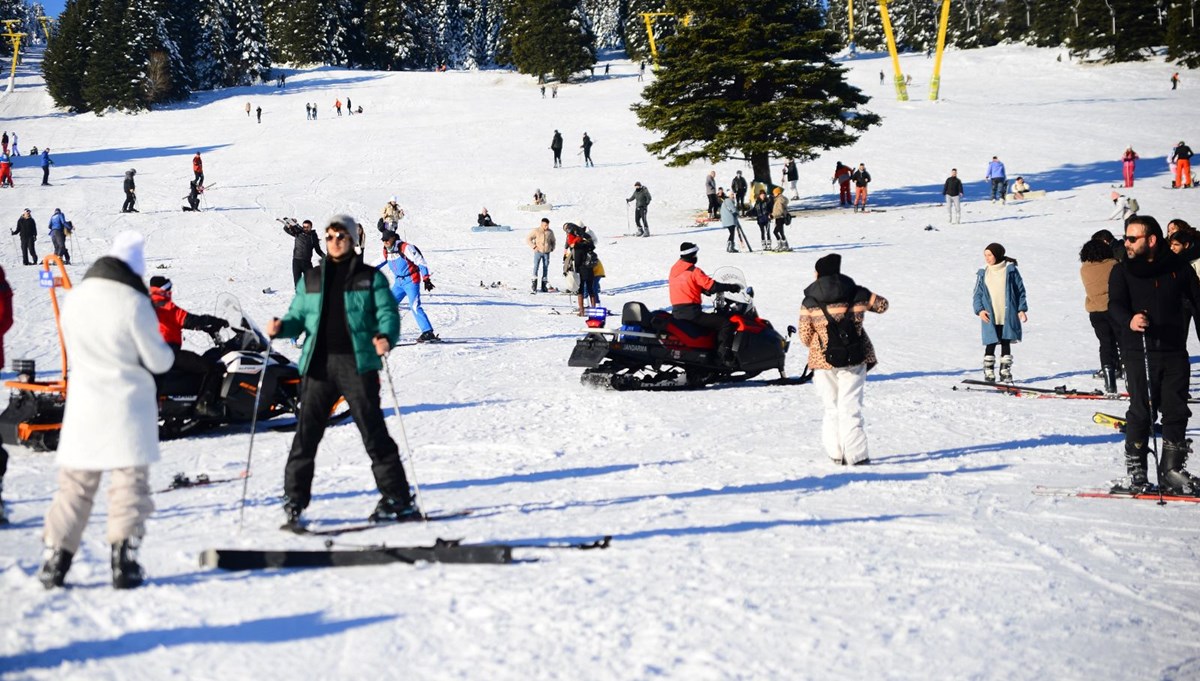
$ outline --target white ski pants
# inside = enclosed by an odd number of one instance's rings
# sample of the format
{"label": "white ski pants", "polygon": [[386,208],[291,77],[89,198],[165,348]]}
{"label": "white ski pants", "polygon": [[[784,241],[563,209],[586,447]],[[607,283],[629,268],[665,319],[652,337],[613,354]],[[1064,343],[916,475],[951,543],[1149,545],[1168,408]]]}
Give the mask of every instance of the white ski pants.
{"label": "white ski pants", "polygon": [[822,438],[827,455],[835,462],[851,465],[868,459],[868,448],[862,412],[864,387],[867,370],[865,363],[857,366],[814,371],[814,381],[824,403]]}
{"label": "white ski pants", "polygon": [[[77,553],[92,510],[94,499],[104,471],[82,470],[62,467],[58,475],[58,487],[44,521],[44,541],[47,546],[64,549],[73,553]],[[108,493],[107,540],[109,544],[115,544],[129,538],[143,536],[145,521],[154,509],[149,482],[149,466],[111,469]]]}
{"label": "white ski pants", "polygon": [[948,211],[949,217],[949,221],[956,224],[961,222],[961,204],[962,196],[947,196],[945,197],[945,201]]}

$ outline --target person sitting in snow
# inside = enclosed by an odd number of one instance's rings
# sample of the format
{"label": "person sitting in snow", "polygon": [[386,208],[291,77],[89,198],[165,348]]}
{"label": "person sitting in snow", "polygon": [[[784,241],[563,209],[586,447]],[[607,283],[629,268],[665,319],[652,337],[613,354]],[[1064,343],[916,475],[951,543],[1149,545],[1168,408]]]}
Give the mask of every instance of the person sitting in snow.
{"label": "person sitting in snow", "polygon": [[496,225],[485,206],[477,217],[477,221],[479,226],[487,227],[496,226]]}
{"label": "person sitting in snow", "polygon": [[194,179],[190,181],[190,187],[189,194],[183,198],[188,202],[188,205],[182,207],[182,210],[186,212],[199,212],[199,191],[197,181]]}
{"label": "person sitting in snow", "polygon": [[535,190],[533,197],[533,205],[546,205],[546,198],[539,188]]}
{"label": "person sitting in snow", "polygon": [[1011,187],[1012,192],[1015,200],[1021,200],[1025,198],[1023,195],[1031,190],[1030,186],[1024,181],[1023,177],[1018,176]]}

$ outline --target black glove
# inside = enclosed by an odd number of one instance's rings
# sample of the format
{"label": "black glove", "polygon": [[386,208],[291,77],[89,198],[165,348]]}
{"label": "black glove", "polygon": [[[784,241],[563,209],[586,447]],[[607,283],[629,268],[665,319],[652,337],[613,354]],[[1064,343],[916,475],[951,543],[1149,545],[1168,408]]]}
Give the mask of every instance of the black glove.
{"label": "black glove", "polygon": [[424,289],[427,293],[431,291],[436,287],[432,283],[429,277],[427,277],[423,281]]}
{"label": "black glove", "polygon": [[726,292],[735,293],[742,291],[742,285],[735,283],[723,283],[715,282],[712,288],[712,293]]}

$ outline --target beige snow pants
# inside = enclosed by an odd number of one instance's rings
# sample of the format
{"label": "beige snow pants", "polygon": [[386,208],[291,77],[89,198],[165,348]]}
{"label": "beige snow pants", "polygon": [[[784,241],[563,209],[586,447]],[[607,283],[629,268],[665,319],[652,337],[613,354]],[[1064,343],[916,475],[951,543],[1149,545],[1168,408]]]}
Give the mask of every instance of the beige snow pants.
{"label": "beige snow pants", "polygon": [[[58,487],[44,522],[44,541],[47,546],[64,549],[73,553],[77,553],[92,510],[94,499],[104,471],[81,470],[62,467],[58,472]],[[107,540],[109,544],[115,544],[132,537],[144,536],[144,523],[154,509],[149,483],[149,466],[111,469],[108,493]]]}

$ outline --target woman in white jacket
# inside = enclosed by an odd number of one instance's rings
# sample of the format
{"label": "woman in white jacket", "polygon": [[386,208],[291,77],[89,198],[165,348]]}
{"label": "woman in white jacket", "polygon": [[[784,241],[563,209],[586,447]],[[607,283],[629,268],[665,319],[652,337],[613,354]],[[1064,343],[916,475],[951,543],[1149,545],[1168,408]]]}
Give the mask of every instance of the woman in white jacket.
{"label": "woman in white jacket", "polygon": [[70,366],[67,398],[57,457],[59,486],[45,520],[44,536],[46,554],[39,578],[47,589],[61,586],[82,538],[103,471],[110,471],[107,539],[112,547],[113,587],[130,588],[140,585],[144,579],[135,555],[149,514],[153,511],[149,485],[149,465],[159,459],[156,392],[153,374],[168,371],[175,355],[159,334],[157,319],[144,282],[143,236],[135,232],[123,232],[115,238],[108,257],[100,258],[68,294],[62,310],[61,325]]}

